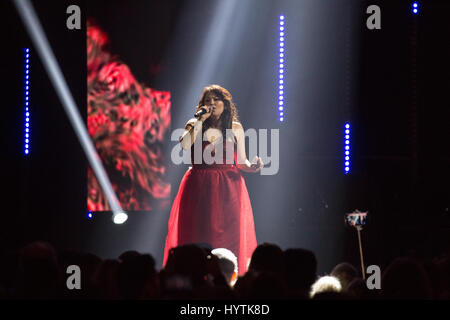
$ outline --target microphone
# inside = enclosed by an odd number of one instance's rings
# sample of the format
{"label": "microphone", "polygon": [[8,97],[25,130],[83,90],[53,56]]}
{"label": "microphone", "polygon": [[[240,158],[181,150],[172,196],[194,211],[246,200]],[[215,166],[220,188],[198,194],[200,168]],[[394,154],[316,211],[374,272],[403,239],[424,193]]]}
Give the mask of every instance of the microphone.
{"label": "microphone", "polygon": [[195,118],[199,118],[204,114],[208,113],[208,111],[207,110],[203,108],[204,109],[201,109],[197,112],[196,112],[194,116]]}

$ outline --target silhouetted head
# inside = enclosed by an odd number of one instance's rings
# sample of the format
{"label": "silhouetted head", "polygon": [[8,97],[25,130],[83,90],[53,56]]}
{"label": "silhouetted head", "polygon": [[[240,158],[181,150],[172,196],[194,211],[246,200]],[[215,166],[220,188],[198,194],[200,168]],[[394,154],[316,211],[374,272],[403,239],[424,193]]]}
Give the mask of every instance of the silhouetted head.
{"label": "silhouetted head", "polygon": [[428,299],[432,298],[432,294],[430,281],[422,265],[414,259],[401,257],[394,260],[385,270],[382,275],[381,288],[382,297],[385,299]]}
{"label": "silhouetted head", "polygon": [[358,277],[358,271],[352,264],[345,262],[339,264],[334,267],[331,273],[331,275],[337,278],[338,278],[341,283],[343,290],[347,290],[345,289],[349,286],[348,285],[354,278]]}
{"label": "silhouetted head", "polygon": [[29,298],[49,298],[54,297],[61,278],[56,251],[52,245],[43,241],[38,241],[27,245],[20,250],[19,255],[19,287],[20,295]]}
{"label": "silhouetted head", "polygon": [[203,284],[206,279],[207,271],[207,255],[205,251],[196,245],[192,244],[186,244],[188,245],[183,245],[170,249],[168,258],[164,269],[168,277],[169,276],[176,275],[187,276],[191,280],[193,287]]}
{"label": "silhouetted head", "polygon": [[237,258],[232,251],[225,248],[215,248],[211,253],[215,255],[218,259],[219,265],[221,270],[225,277],[225,278],[232,287],[237,279],[238,271],[238,265]]}
{"label": "silhouetted head", "polygon": [[275,244],[269,243],[264,243],[257,246],[252,255],[249,267],[249,271],[250,270],[257,272],[261,272],[265,271],[277,273],[283,273],[284,269],[284,261],[283,252],[280,247]]}
{"label": "silhouetted head", "polygon": [[330,296],[334,296],[342,291],[342,287],[340,281],[336,278],[332,276],[322,276],[313,283],[310,294],[311,298],[319,294],[324,294],[326,293]]}

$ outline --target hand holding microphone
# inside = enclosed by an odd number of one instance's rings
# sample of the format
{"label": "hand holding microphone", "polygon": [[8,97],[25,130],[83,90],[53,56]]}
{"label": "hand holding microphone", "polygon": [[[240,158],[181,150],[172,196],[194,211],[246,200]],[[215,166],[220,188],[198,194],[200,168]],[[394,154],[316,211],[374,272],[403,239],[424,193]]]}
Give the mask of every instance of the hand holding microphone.
{"label": "hand holding microphone", "polygon": [[202,121],[206,120],[211,115],[212,111],[213,108],[210,106],[201,106],[203,107],[197,106],[195,115],[193,116],[196,118]]}

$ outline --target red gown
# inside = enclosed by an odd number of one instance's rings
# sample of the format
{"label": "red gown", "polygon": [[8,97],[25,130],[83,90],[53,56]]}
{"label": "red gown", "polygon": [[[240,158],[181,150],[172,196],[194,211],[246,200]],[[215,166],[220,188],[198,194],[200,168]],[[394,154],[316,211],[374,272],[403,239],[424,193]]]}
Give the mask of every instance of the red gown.
{"label": "red gown", "polygon": [[[235,164],[225,164],[226,150],[236,149],[231,141],[227,141],[224,145],[224,164],[194,164],[187,171],[182,179],[171,209],[165,246],[163,266],[165,265],[168,257],[168,253],[170,249],[179,245],[193,243],[208,243],[214,248],[227,248],[235,254],[238,260],[238,272],[241,276],[247,271],[248,263],[254,250],[257,246],[252,207],[244,179]],[[210,143],[206,141],[202,145],[203,150]],[[191,153],[192,164],[194,151],[192,146]],[[236,164],[236,151],[234,157]]]}

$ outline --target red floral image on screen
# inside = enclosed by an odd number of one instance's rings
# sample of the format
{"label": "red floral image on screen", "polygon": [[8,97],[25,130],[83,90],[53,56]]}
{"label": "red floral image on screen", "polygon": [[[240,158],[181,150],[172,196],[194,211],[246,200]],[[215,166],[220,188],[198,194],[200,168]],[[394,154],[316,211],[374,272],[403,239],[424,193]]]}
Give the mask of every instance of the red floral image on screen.
{"label": "red floral image on screen", "polygon": [[[108,42],[107,35],[98,27],[88,20],[87,35],[88,117],[87,121],[88,131],[123,209],[130,211],[145,211],[152,210],[156,206],[166,208],[170,194],[170,185],[165,181],[166,170],[162,150],[165,135],[170,131],[170,92],[154,90],[137,81],[126,64],[108,52],[105,47]],[[88,210],[95,211],[110,211],[110,207],[102,190],[90,166],[88,172]]]}

